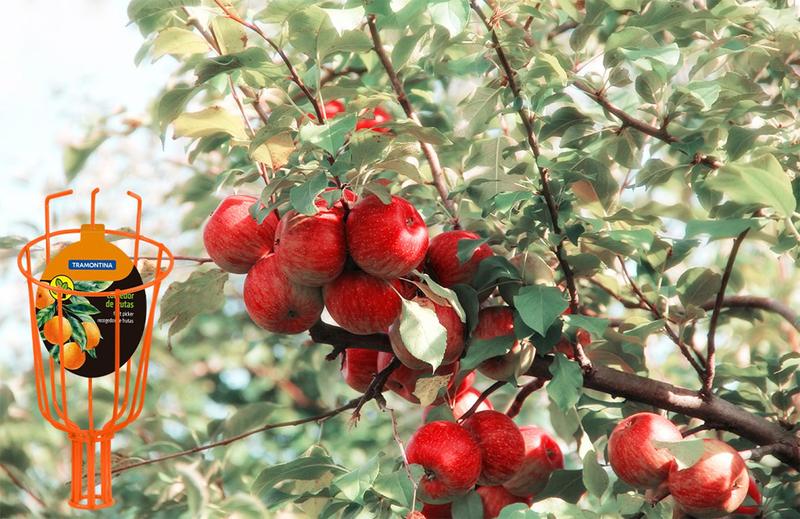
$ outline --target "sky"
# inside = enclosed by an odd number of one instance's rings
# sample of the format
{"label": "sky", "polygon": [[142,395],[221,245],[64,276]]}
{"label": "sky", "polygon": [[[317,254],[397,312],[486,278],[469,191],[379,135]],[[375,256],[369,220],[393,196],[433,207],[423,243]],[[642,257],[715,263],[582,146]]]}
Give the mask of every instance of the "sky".
{"label": "sky", "polygon": [[[151,182],[161,173],[157,165],[171,156],[181,156],[181,146],[169,142],[163,151],[159,142],[145,133],[114,141],[102,147],[75,181],[68,185],[62,167],[64,144],[81,141],[88,125],[99,117],[121,108],[135,116],[146,116],[149,101],[163,86],[176,64],[168,57],[154,64],[146,62],[137,67],[133,59],[143,40],[136,27],[127,25],[127,0],[71,0],[67,2],[30,0],[23,2],[6,2],[3,6],[5,24],[0,34],[0,69],[4,72],[0,85],[0,177],[4,181],[0,193],[0,236],[21,235],[29,239],[43,233],[43,199],[46,194],[73,187],[76,194],[55,207],[55,227],[74,226],[85,219],[91,189],[95,186],[102,188],[98,200],[98,218],[114,228],[132,224],[134,207],[124,195],[129,188],[145,197],[143,230],[158,228],[157,234],[168,232],[169,224],[177,219],[166,210],[148,211],[148,201],[159,201],[172,182]],[[0,335],[11,339],[0,351],[0,362],[29,362],[31,350],[26,306],[27,290],[13,258],[0,258]],[[126,158],[132,156],[147,158],[134,164]]]}

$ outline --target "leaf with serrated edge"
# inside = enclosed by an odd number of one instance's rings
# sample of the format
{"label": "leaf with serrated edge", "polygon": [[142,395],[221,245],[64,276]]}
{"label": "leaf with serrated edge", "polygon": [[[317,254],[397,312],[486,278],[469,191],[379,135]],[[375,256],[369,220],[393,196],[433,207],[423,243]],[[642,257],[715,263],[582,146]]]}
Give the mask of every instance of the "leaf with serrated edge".
{"label": "leaf with serrated edge", "polygon": [[441,376],[436,376],[421,378],[417,380],[413,394],[415,396],[420,400],[420,405],[425,407],[431,404],[436,398],[440,390],[447,387],[447,386],[452,375],[443,375]]}

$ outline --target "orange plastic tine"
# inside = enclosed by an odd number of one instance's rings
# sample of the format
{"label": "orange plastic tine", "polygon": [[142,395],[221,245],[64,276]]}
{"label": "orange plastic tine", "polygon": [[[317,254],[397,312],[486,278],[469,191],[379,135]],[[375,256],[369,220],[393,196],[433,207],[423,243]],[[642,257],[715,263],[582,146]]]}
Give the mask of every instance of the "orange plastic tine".
{"label": "orange plastic tine", "polygon": [[141,225],[142,203],[142,198],[137,194],[131,191],[127,191],[128,195],[136,200],[137,204],[136,222],[135,229],[136,239],[135,237],[134,254],[134,266],[138,261],[139,248],[140,234]]}
{"label": "orange plastic tine", "polygon": [[[114,295],[114,291],[89,292],[72,290],[54,287],[47,283],[35,279],[29,269],[25,270],[22,264],[22,253],[30,249],[34,245],[45,240],[46,236],[42,235],[25,245],[18,258],[18,265],[22,273],[29,281],[38,286],[50,289],[57,290],[65,295],[77,295],[85,297],[109,297]],[[121,295],[133,293],[153,287],[158,279],[160,281],[167,277],[171,272],[174,266],[174,256],[164,244],[143,236],[139,236],[141,240],[156,247],[166,255],[169,262],[166,267],[162,272],[158,272],[152,281],[130,288],[119,291]],[[135,234],[123,231],[113,230],[105,230],[106,234],[127,238],[136,238]],[[79,234],[81,229],[68,229],[66,230],[61,230],[50,233],[52,237],[68,234]]]}
{"label": "orange plastic tine", "polygon": [[50,213],[49,209],[51,200],[70,195],[74,192],[70,189],[49,195],[45,199],[45,228],[46,250],[46,262],[49,263],[50,257],[50,218]]}
{"label": "orange plastic tine", "polygon": [[[110,501],[111,497],[111,465],[106,463],[101,463],[101,499],[104,503]],[[101,439],[101,459],[110,459],[111,455],[111,438]]]}
{"label": "orange plastic tine", "polygon": [[90,436],[94,430],[93,405],[93,381],[92,377],[87,377],[87,395],[88,417],[88,429]]}
{"label": "orange plastic tine", "polygon": [[83,444],[70,437],[70,439],[72,450],[72,472],[71,495],[71,501],[76,503],[81,500],[81,488],[82,474],[81,474],[83,463],[82,454]]}
{"label": "orange plastic tine", "polygon": [[100,189],[96,187],[92,190],[91,195],[90,223],[95,226],[96,218],[95,220],[96,208],[96,196],[100,190]]}
{"label": "orange plastic tine", "polygon": [[[138,418],[142,411],[146,390],[146,383],[149,366],[149,356],[151,344],[152,332],[152,326],[145,326],[145,336],[142,342],[142,353],[141,351],[136,381],[134,385],[134,389],[133,402],[131,408],[131,412],[126,420],[119,425],[118,428],[124,428]],[[151,305],[147,323],[151,323],[154,317],[154,309]],[[160,283],[154,287],[153,294],[153,300],[157,300]]]}
{"label": "orange plastic tine", "polygon": [[94,481],[95,477],[95,443],[94,439],[90,437],[86,443],[87,455],[86,467],[87,479],[87,506],[91,509],[95,504],[95,485]]}
{"label": "orange plastic tine", "polygon": [[[41,351],[42,346],[36,318],[35,298],[33,290],[33,284],[28,282],[29,290],[31,321],[31,328],[33,340],[34,368],[37,393],[37,403],[44,418],[55,427],[63,431],[67,431],[66,427],[52,417],[50,410],[50,405],[47,393],[47,389],[42,362]],[[31,263],[30,252],[27,251],[26,258],[28,269],[31,269]]]}
{"label": "orange plastic tine", "polygon": [[[132,407],[132,412],[128,419],[120,427],[125,427],[139,416],[143,408],[144,399],[146,391],[146,386],[147,374],[149,366],[149,356],[151,344],[153,326],[145,326],[145,334],[142,346],[143,350],[141,355],[139,369],[144,363],[144,373],[143,382],[141,385],[141,394],[138,407],[134,412]],[[153,288],[152,297],[153,301],[157,301],[160,288],[160,280]],[[155,311],[155,305],[150,306],[147,325],[153,323]],[[157,258],[156,272],[159,272],[162,259],[162,250],[160,247]],[[134,402],[136,397],[136,391],[139,385],[137,376],[137,384],[135,385]]]}
{"label": "orange plastic tine", "polygon": [[[113,429],[113,426],[124,412],[127,407],[127,402],[128,392],[126,387],[125,401],[120,411],[119,396],[119,374],[120,352],[120,300],[119,291],[117,290],[114,295],[115,307],[115,335],[114,350],[115,354],[114,391],[113,409],[111,418],[102,429],[102,433]],[[130,364],[130,358],[126,364]]]}

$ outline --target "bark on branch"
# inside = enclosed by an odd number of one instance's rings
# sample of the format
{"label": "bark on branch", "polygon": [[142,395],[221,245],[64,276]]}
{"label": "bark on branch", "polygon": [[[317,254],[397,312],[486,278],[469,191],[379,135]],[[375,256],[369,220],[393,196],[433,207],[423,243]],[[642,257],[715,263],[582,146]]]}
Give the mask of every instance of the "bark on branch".
{"label": "bark on branch", "polygon": [[[714,395],[705,400],[697,391],[610,368],[596,365],[593,370],[584,373],[583,383],[584,387],[609,394],[613,396],[632,400],[715,424],[715,428],[731,432],[758,445],[776,445],[770,449],[772,454],[790,467],[800,471],[800,440],[779,424],[757,415]],[[346,348],[359,337],[335,326],[324,325],[324,340],[317,341]],[[551,357],[537,357],[533,366],[526,374],[544,381],[552,378],[549,368],[552,362]],[[381,351],[391,351],[386,338],[380,343],[372,343],[373,349]]]}

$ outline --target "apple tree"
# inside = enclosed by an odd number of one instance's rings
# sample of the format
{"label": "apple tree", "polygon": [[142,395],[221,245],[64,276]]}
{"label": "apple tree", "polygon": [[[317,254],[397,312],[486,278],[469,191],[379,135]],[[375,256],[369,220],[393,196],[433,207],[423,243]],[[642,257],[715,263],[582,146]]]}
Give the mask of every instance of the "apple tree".
{"label": "apple tree", "polygon": [[[522,2],[499,0],[234,1],[218,0],[132,0],[127,11],[144,38],[137,62],[171,58],[177,65],[139,130],[184,143],[191,176],[166,203],[184,204],[183,230],[194,238],[178,258],[187,267],[164,294],[160,316],[173,353],[153,361],[166,363],[176,400],[208,394],[186,408],[180,434],[154,404],[136,456],[118,465],[117,500],[130,510],[162,516],[239,516],[471,518],[608,517],[800,517],[800,438],[796,429],[800,410],[800,320],[795,312],[798,247],[800,24],[794,2],[625,0]],[[71,172],[75,175],[94,148],[87,146]],[[208,417],[209,402],[228,417]]]}

